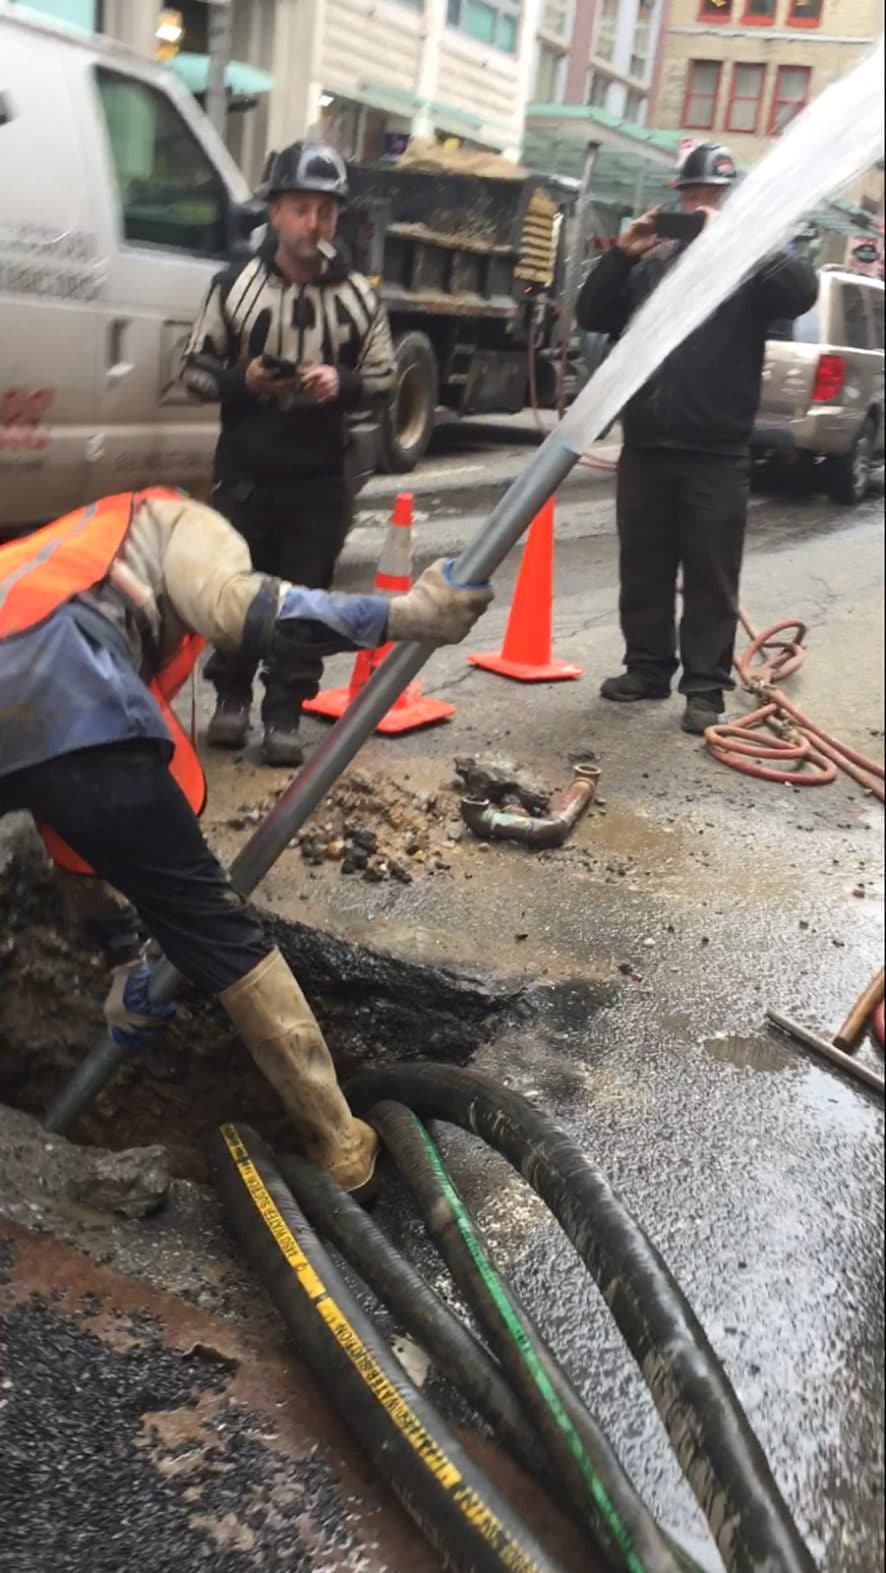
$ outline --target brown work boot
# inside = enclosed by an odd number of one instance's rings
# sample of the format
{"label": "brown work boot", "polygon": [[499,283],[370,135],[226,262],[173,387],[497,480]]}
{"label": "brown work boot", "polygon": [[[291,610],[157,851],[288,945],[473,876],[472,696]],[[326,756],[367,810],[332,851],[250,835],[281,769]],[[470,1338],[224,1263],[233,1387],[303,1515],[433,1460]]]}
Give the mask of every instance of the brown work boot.
{"label": "brown work boot", "polygon": [[378,1139],[370,1127],[352,1115],[339,1086],[334,1066],[319,1026],[282,954],[276,948],[246,975],[220,994],[220,1000],[263,1074],[273,1084],[303,1141],[308,1159],[328,1172],[344,1190],[361,1191],[373,1177],[378,1151]]}

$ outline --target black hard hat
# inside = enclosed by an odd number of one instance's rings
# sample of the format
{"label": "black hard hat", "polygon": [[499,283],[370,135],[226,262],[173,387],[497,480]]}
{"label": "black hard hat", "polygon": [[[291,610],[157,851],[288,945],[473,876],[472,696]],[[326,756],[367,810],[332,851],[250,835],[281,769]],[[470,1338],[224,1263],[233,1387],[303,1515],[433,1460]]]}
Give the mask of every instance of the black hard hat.
{"label": "black hard hat", "polygon": [[320,142],[297,141],[273,156],[264,187],[271,198],[286,192],[312,192],[329,194],[344,204],[348,199],[348,180],[346,167],[340,155],[333,147]]}
{"label": "black hard hat", "polygon": [[720,144],[705,143],[697,146],[689,151],[681,165],[674,183],[677,189],[695,185],[724,186],[730,185],[738,178],[734,160],[728,148]]}

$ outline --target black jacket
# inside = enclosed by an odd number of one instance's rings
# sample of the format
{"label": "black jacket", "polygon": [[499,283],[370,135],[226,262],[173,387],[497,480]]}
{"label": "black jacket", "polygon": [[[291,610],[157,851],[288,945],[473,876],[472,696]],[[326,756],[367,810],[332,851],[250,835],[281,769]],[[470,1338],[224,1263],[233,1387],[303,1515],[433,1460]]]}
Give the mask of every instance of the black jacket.
{"label": "black jacket", "polygon": [[[759,400],[767,330],[775,319],[792,319],[812,308],[818,295],[817,278],[813,267],[785,251],[771,258],[670,355],[621,412],[625,442],[633,447],[691,449],[730,455],[747,449]],[[576,305],[579,327],[618,339],[634,312],[647,300],[685,247],[670,242],[636,262],[616,247],[605,253],[587,276]]]}
{"label": "black jacket", "polygon": [[[345,255],[338,250],[319,279],[302,287],[289,283],[275,267],[276,237],[271,229],[258,255],[219,274],[213,281],[184,353],[182,382],[197,399],[221,402],[221,431],[215,461],[216,480],[286,485],[307,474],[340,474],[344,467],[348,412],[367,408],[388,398],[394,383],[393,353],[387,314],[365,277],[350,270]],[[321,406],[304,395],[294,395],[287,406],[271,398],[258,398],[246,389],[245,370],[250,360],[264,352],[295,361],[299,366],[326,364],[338,367],[341,396]]]}

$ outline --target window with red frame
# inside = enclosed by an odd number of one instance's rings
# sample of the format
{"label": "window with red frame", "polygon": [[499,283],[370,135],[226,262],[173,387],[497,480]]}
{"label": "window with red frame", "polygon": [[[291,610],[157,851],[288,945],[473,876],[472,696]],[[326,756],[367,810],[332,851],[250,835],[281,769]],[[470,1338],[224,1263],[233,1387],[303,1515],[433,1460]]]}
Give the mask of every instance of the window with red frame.
{"label": "window with red frame", "polygon": [[684,128],[710,130],[714,125],[722,68],[720,62],[695,60],[690,62],[684,103],[682,123]]}
{"label": "window with red frame", "polygon": [[776,8],[776,0],[745,0],[745,8],[741,23],[748,25],[768,26],[774,24]]}
{"label": "window with red frame", "polygon": [[753,134],[757,133],[765,78],[765,66],[761,64],[736,64],[733,69],[731,88],[726,117],[725,126],[728,131]]}
{"label": "window with red frame", "polygon": [[816,28],[820,26],[823,7],[823,0],[792,0],[786,22],[790,26]]}
{"label": "window with red frame", "polygon": [[728,22],[731,18],[732,10],[732,0],[700,0],[698,21]]}
{"label": "window with red frame", "polygon": [[802,110],[808,102],[811,76],[811,68],[798,66],[779,66],[777,75],[770,116],[769,131],[770,135],[776,135],[783,131],[796,114]]}

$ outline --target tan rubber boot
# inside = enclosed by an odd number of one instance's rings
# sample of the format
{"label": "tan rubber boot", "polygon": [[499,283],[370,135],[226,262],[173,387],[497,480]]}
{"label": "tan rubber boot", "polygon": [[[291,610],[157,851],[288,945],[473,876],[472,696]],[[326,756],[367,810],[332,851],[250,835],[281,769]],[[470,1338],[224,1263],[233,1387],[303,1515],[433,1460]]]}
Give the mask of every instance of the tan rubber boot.
{"label": "tan rubber boot", "polygon": [[346,1191],[357,1191],[373,1178],[379,1141],[370,1127],[353,1116],[340,1089],[330,1054],[311,1009],[281,953],[276,948],[250,972],[218,996],[262,1072],[277,1091],[289,1115],[304,1141],[308,1159],[327,1171]]}

